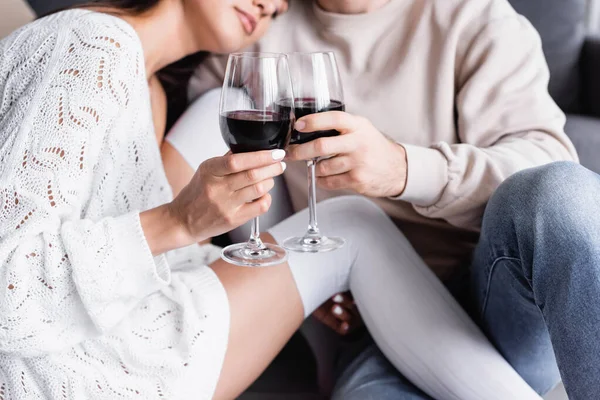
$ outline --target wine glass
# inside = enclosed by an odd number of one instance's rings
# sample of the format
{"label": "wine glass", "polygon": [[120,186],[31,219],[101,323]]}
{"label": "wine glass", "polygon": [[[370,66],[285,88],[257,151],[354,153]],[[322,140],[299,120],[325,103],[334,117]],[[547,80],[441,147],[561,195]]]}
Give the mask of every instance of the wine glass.
{"label": "wine glass", "polygon": [[[293,96],[287,56],[283,54],[271,53],[236,53],[229,56],[220,102],[220,128],[223,138],[233,153],[252,152],[266,150],[283,149],[288,145],[294,121],[293,114]],[[251,267],[261,267],[284,263],[287,259],[287,253],[282,247],[261,242],[259,231],[259,219],[257,216],[253,222],[249,242],[234,244],[223,249],[221,258],[232,264]]]}
{"label": "wine glass", "polygon": [[[335,57],[332,52],[318,52],[314,53],[296,53],[288,54],[294,95],[294,111],[296,119],[310,114],[331,111],[344,111],[343,92]],[[325,252],[335,250],[346,244],[344,238],[321,235],[317,220],[315,166],[319,159],[307,160],[308,174],[309,212],[309,224],[308,229],[304,236],[289,238],[282,244],[286,249],[298,252]],[[319,138],[339,135],[338,131],[332,130],[304,133],[294,130],[289,144],[302,144]]]}

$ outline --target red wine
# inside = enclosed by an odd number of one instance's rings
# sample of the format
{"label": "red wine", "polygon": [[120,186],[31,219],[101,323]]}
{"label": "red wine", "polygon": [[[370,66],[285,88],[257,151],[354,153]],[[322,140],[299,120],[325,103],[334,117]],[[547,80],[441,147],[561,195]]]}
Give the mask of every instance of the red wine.
{"label": "red wine", "polygon": [[289,112],[277,113],[269,111],[245,110],[225,113],[220,115],[220,127],[223,138],[233,153],[253,152],[258,151],[276,149],[283,149],[288,145],[291,133],[292,123]]}
{"label": "red wine", "polygon": [[[310,114],[332,111],[345,111],[345,104],[336,100],[330,100],[328,104],[324,105],[318,105],[314,98],[297,98],[294,102],[294,111],[296,120],[300,119],[300,118]],[[291,139],[290,144],[301,144],[323,137],[338,136],[339,132],[335,130],[331,130],[311,132],[307,133],[294,130]]]}

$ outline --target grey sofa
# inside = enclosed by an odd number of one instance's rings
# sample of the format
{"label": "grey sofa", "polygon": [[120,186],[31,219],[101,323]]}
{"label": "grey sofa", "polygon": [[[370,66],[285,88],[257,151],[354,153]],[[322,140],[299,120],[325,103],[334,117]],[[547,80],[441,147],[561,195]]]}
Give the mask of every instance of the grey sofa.
{"label": "grey sofa", "polygon": [[515,9],[529,19],[540,33],[551,74],[549,89],[554,99],[568,116],[566,131],[578,150],[582,164],[595,172],[600,172],[600,159],[596,152],[600,147],[600,38],[586,36],[585,22],[586,18],[586,0],[548,0],[544,1],[528,0],[510,0]]}
{"label": "grey sofa", "polygon": [[[582,165],[600,174],[600,157],[596,155],[596,151],[600,151],[600,38],[587,37],[585,32],[586,0],[509,0],[518,12],[527,17],[540,32],[551,73],[550,92],[555,100],[568,116],[566,131],[574,143],[579,153]],[[317,384],[317,367],[309,347],[301,335],[296,335],[267,371],[242,398],[246,400],[264,400],[275,399],[298,400],[319,399]],[[83,0],[28,0],[35,12],[40,15],[59,8],[83,2]]]}

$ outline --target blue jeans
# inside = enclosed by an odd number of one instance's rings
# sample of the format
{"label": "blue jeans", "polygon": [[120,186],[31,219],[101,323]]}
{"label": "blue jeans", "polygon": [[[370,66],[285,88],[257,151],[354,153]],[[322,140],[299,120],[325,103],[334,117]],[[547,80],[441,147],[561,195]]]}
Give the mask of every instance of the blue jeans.
{"label": "blue jeans", "polygon": [[[489,202],[484,215],[480,241],[475,251],[470,275],[478,323],[501,353],[527,382],[541,395],[553,388],[562,378],[570,399],[597,399],[600,392],[600,176],[574,163],[559,162],[515,174],[500,186]],[[334,399],[354,400],[373,399],[431,399],[399,374],[373,345],[346,369],[338,382]]]}

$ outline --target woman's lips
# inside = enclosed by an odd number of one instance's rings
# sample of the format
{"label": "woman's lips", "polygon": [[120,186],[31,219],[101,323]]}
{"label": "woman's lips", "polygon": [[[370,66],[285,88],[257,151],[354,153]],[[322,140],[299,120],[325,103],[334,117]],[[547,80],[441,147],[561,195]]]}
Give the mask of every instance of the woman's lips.
{"label": "woman's lips", "polygon": [[248,35],[252,35],[252,34],[256,28],[257,22],[255,18],[251,15],[237,8],[235,9],[238,13],[239,18],[245,30]]}

